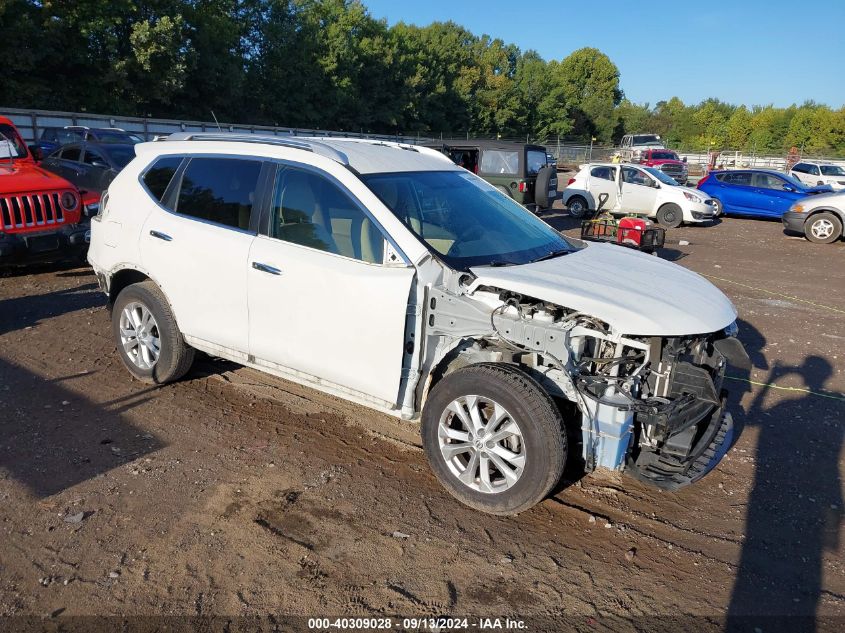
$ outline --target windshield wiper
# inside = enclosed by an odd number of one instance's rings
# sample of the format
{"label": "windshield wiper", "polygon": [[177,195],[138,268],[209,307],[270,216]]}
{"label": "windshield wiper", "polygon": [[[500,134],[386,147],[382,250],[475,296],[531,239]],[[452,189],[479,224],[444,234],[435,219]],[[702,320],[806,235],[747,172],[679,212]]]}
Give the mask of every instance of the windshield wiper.
{"label": "windshield wiper", "polygon": [[566,255],[572,252],[570,249],[560,249],[551,251],[545,255],[532,260],[528,263],[534,263],[551,259],[561,256]]}
{"label": "windshield wiper", "polygon": [[497,260],[499,261],[494,261],[487,264],[488,266],[493,267],[499,267],[508,266],[519,265],[519,263],[510,261],[502,260]]}

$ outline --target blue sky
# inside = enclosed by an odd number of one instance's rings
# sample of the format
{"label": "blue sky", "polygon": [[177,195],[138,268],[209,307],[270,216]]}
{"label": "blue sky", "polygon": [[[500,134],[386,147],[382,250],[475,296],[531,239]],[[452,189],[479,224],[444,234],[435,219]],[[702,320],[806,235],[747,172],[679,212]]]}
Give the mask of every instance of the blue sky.
{"label": "blue sky", "polygon": [[535,48],[545,59],[561,59],[578,48],[593,46],[607,54],[620,70],[622,90],[633,102],[653,104],[676,95],[689,104],[713,97],[735,104],[784,106],[811,100],[838,108],[845,104],[845,0],[732,0],[710,0],[702,2],[651,0],[626,1],[550,0],[539,2],[500,0],[362,0],[374,18],[386,18],[391,25],[399,21],[423,25],[436,21],[452,20],[478,35],[485,33],[526,49]]}

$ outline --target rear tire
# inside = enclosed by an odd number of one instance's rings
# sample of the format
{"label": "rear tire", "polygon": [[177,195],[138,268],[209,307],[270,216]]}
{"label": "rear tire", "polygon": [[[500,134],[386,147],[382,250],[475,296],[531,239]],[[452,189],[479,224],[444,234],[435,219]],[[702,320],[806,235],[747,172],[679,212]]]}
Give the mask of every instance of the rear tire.
{"label": "rear tire", "polygon": [[658,224],[666,228],[676,228],[680,226],[683,220],[683,214],[680,206],[674,203],[669,203],[662,206],[658,211],[656,217]]}
{"label": "rear tire", "polygon": [[185,343],[166,298],[156,284],[150,280],[126,286],[118,295],[112,311],[112,330],[121,360],[132,375],[139,380],[151,384],[164,384],[178,380],[188,372],[194,360],[195,350]]}
{"label": "rear tire", "polygon": [[570,198],[567,203],[567,208],[571,217],[581,218],[588,212],[589,206],[587,201],[584,197],[577,195]]}
{"label": "rear tire", "polygon": [[717,217],[722,217],[724,214],[724,209],[723,205],[719,199],[715,198],[713,198],[714,203]]}
{"label": "rear tire", "polygon": [[804,223],[804,232],[807,239],[813,243],[826,244],[834,242],[841,237],[843,228],[841,220],[835,215],[829,212],[822,212],[812,216]]}
{"label": "rear tire", "polygon": [[544,499],[561,477],[566,460],[567,443],[559,411],[552,399],[533,378],[515,367],[501,364],[479,364],[460,369],[448,375],[435,385],[423,409],[421,431],[423,445],[430,465],[437,478],[450,494],[472,508],[496,515],[515,514],[528,509]]}

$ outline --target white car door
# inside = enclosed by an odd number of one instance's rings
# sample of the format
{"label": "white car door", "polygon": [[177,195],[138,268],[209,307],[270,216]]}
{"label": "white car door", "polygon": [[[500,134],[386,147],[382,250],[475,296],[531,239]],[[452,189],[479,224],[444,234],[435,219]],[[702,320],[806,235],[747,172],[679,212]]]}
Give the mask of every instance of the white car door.
{"label": "white car door", "polygon": [[372,397],[390,403],[397,403],[405,350],[405,322],[415,269],[407,264],[382,264],[385,240],[374,220],[345,188],[327,174],[306,168],[279,165],[274,181],[266,225],[251,247],[248,267],[249,349],[257,364],[277,365]]}
{"label": "white car door", "polygon": [[622,166],[621,210],[626,213],[631,213],[651,215],[655,213],[656,201],[658,193],[655,180],[645,172],[634,167]]}
{"label": "white car door", "polygon": [[[247,258],[256,233],[250,230],[251,211],[262,167],[262,161],[222,157],[193,157],[177,172],[161,203],[164,207],[157,205],[148,216],[140,237],[141,262],[154,280],[160,285],[172,307],[181,331],[185,334],[246,354],[248,346],[247,287]],[[165,157],[153,165],[153,170],[166,160],[174,161],[173,157]]]}
{"label": "white car door", "polygon": [[607,194],[608,198],[601,209],[606,210],[613,209],[616,203],[618,188],[617,179],[618,167],[609,165],[596,165],[589,168],[589,190],[594,200],[594,205],[599,206],[599,198],[601,194]]}

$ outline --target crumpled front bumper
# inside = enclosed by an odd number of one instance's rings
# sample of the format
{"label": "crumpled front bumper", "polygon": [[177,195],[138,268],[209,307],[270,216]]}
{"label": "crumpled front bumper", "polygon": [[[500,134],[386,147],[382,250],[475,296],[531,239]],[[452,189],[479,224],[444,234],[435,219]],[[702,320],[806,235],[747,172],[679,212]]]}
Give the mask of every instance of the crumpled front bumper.
{"label": "crumpled front bumper", "polygon": [[733,444],[734,426],[732,416],[726,409],[726,399],[727,393],[723,391],[718,405],[712,405],[707,413],[696,422],[688,418],[697,414],[689,410],[702,405],[697,399],[688,406],[675,411],[668,421],[671,431],[659,450],[642,450],[635,456],[629,455],[625,472],[640,480],[666,490],[676,490],[698,481],[718,464]]}

